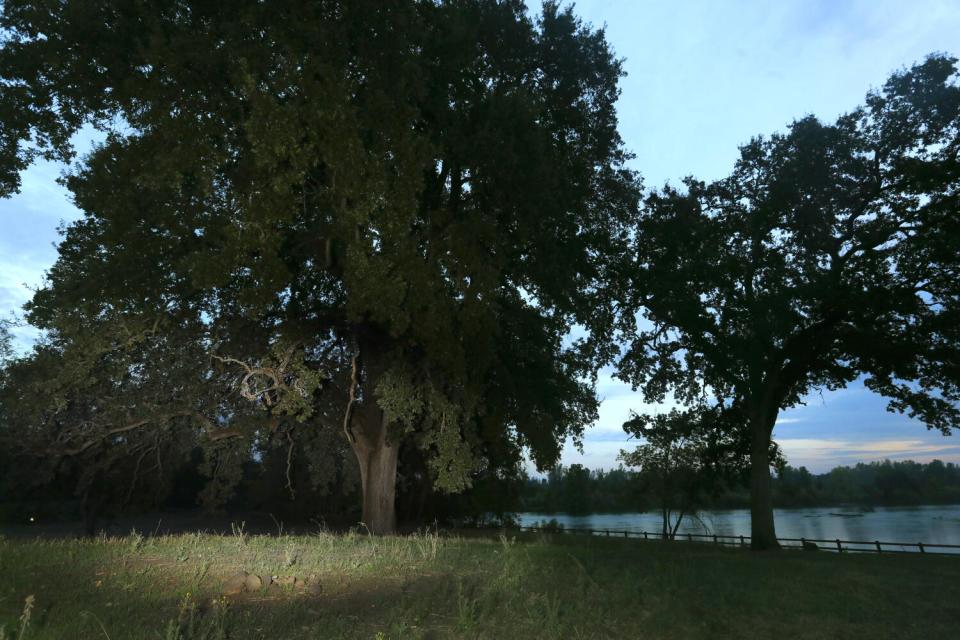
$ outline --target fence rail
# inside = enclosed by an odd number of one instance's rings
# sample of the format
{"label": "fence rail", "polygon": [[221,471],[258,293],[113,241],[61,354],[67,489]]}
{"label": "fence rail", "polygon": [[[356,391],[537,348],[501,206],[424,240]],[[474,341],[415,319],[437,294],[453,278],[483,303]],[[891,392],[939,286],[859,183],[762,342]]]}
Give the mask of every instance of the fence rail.
{"label": "fence rail", "polygon": [[[881,541],[877,540],[869,541],[805,538],[776,538],[784,548],[795,549],[823,550],[837,552],[910,553],[918,553],[941,555],[960,555],[960,544],[937,544],[920,542],[914,543]],[[521,531],[549,533],[569,533],[640,539],[669,539],[669,535],[659,532],[602,529],[541,527],[537,526],[518,526]],[[672,539],[677,540],[722,546],[749,547],[751,536],[708,534],[678,533]]]}

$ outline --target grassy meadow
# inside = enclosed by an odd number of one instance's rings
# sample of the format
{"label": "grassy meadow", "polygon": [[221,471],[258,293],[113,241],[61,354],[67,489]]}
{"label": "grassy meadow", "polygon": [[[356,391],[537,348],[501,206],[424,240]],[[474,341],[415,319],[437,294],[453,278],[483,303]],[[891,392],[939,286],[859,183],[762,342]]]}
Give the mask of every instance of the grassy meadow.
{"label": "grassy meadow", "polygon": [[[798,552],[763,553],[704,545],[541,534],[462,537],[432,533],[378,538],[359,533],[297,536],[249,536],[238,528],[233,535],[189,534],[149,537],[138,534],[88,540],[0,540],[0,623],[7,640],[99,639],[134,640],[393,638],[890,638],[953,637],[960,626],[960,558],[912,555],[869,555]],[[244,590],[240,571],[263,577]]]}

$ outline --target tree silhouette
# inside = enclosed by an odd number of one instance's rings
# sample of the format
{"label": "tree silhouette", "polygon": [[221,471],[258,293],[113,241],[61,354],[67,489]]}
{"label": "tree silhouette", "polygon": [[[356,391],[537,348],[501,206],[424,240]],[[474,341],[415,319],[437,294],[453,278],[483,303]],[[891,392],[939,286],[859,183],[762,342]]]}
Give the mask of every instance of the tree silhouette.
{"label": "tree silhouette", "polygon": [[864,374],[866,387],[889,398],[889,409],[906,413],[945,433],[960,425],[960,139],[960,90],[955,59],[936,56],[894,75],[858,109],[827,125],[810,116],[793,123],[787,133],[753,140],[743,147],[733,174],[710,185],[688,178],[683,191],[668,186],[650,195],[634,241],[633,289],[625,319],[640,315],[628,332],[629,347],[619,366],[620,377],[642,387],[648,400],[657,401],[672,392],[682,403],[697,404],[712,395],[748,431],[751,442],[752,537],[754,549],[777,547],[771,500],[769,441],[780,410],[796,405],[813,388],[839,389]]}

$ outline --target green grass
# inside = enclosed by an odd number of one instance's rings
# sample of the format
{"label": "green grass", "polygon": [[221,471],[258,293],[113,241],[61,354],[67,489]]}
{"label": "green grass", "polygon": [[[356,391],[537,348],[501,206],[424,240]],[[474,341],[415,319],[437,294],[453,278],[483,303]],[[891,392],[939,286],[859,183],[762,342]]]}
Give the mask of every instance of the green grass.
{"label": "green grass", "polygon": [[[870,638],[953,637],[960,625],[960,558],[911,555],[869,555],[787,552],[765,554],[693,544],[633,541],[566,535],[530,535],[517,539],[447,537],[428,534],[381,539],[360,534],[268,537],[250,537],[238,531],[236,535],[132,536],[91,540],[0,540],[0,621],[8,638],[23,640],[90,638],[172,640],[342,638]],[[242,570],[261,575],[296,576],[322,586],[320,592],[276,585],[224,598],[223,581]],[[25,614],[25,601],[31,595],[33,608]]]}

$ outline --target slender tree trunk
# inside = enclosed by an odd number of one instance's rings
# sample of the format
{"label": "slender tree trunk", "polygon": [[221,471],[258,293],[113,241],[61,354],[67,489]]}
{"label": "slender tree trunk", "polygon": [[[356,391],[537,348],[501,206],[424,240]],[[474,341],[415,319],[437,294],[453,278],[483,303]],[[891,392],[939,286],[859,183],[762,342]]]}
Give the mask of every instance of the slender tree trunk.
{"label": "slender tree trunk", "polygon": [[768,550],[781,548],[776,538],[773,510],[772,493],[772,482],[770,472],[769,450],[771,439],[772,424],[776,416],[775,410],[771,420],[768,412],[755,412],[750,418],[751,440],[751,475],[750,479],[751,495],[751,547],[755,550]]}
{"label": "slender tree trunk", "polygon": [[661,501],[662,523],[662,538],[664,541],[673,539],[670,535],[670,508],[669,501],[672,495],[669,489],[669,485],[664,474],[661,483]]}
{"label": "slender tree trunk", "polygon": [[377,410],[380,415],[374,420],[368,420],[355,433],[355,441],[350,443],[359,463],[362,485],[362,514],[363,522],[374,535],[393,535],[396,526],[395,505],[397,468],[399,448],[398,443],[391,442],[388,437],[388,426],[383,418],[381,411]]}
{"label": "slender tree trunk", "polygon": [[681,509],[674,524],[673,525],[671,533],[671,539],[676,539],[676,536],[685,514],[685,510]]}

